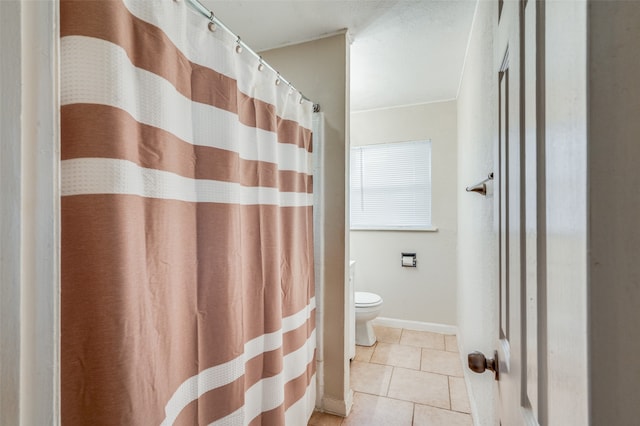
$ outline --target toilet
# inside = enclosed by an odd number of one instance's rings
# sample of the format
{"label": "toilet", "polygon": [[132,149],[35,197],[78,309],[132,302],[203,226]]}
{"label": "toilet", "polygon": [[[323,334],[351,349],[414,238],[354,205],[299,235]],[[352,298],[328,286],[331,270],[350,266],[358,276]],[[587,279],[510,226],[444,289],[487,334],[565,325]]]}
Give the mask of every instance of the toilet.
{"label": "toilet", "polygon": [[375,344],[376,338],[374,330],[371,322],[378,316],[382,308],[383,299],[379,295],[368,292],[355,292],[354,298],[355,300],[355,323],[356,327],[355,336],[355,344],[363,346],[371,346]]}

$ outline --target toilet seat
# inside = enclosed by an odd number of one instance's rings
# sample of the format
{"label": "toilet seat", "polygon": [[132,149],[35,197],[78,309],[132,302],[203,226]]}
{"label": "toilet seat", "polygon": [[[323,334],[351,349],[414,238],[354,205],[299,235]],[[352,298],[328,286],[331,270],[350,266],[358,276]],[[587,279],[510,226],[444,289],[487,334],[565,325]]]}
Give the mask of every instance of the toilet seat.
{"label": "toilet seat", "polygon": [[355,304],[356,308],[369,308],[378,306],[382,304],[383,300],[379,295],[373,293],[365,292],[355,292]]}

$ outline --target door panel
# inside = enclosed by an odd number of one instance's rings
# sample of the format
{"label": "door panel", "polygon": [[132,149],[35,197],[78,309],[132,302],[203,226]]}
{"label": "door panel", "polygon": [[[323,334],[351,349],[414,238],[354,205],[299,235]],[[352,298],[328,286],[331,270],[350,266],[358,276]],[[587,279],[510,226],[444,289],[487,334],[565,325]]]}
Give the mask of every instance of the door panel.
{"label": "door panel", "polygon": [[537,193],[536,80],[535,38],[536,32],[535,2],[505,2],[498,30],[499,39],[498,46],[506,46],[498,73],[499,83],[499,131],[498,144],[499,182],[497,199],[499,220],[500,280],[499,314],[500,318],[497,347],[501,370],[499,383],[500,419],[503,425],[538,424],[536,413],[538,405],[538,331],[537,327],[538,307],[537,284],[538,280],[537,257]]}
{"label": "door panel", "polygon": [[508,204],[509,182],[507,178],[509,172],[507,159],[509,152],[508,136],[509,126],[508,114],[509,98],[508,94],[509,84],[508,51],[503,61],[503,65],[499,73],[499,142],[498,156],[499,170],[497,176],[497,182],[499,189],[498,195],[499,229],[500,272],[499,277],[500,281],[499,296],[499,322],[500,326],[499,337],[508,343],[509,329],[509,264],[507,255],[509,248],[508,230],[509,226],[509,208]]}
{"label": "door panel", "polygon": [[506,426],[547,425],[547,386],[546,257],[546,192],[544,119],[545,115],[544,12],[545,0],[533,1],[522,0],[505,2],[502,6],[495,40],[498,87],[498,129],[496,137],[494,199],[496,226],[498,230],[498,303],[496,307],[499,319],[495,337],[497,362],[478,353],[469,354],[469,365],[472,371],[480,373],[498,368],[497,373],[500,423]]}
{"label": "door panel", "polygon": [[544,214],[539,206],[544,204],[544,160],[544,145],[543,134],[537,131],[540,121],[538,117],[543,115],[544,111],[538,108],[539,84],[537,65],[538,61],[537,41],[539,8],[542,2],[525,2],[523,12],[522,27],[523,40],[524,124],[524,168],[525,224],[525,292],[523,300],[525,335],[523,339],[523,352],[525,371],[522,378],[524,395],[523,405],[529,409],[531,424],[542,424],[540,414],[544,409],[544,386],[540,386],[540,365],[544,358],[544,337],[545,323],[540,321],[544,316],[543,304],[545,283],[544,228]]}

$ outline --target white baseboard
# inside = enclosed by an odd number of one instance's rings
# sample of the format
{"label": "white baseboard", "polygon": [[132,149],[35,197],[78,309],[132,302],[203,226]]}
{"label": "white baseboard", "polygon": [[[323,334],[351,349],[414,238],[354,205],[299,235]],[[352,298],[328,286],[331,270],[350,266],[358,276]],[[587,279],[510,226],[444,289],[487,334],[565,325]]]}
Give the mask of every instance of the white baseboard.
{"label": "white baseboard", "polygon": [[418,331],[427,331],[445,334],[457,335],[457,326],[442,324],[416,321],[381,317],[379,317],[372,321],[374,325],[408,329]]}
{"label": "white baseboard", "polygon": [[322,398],[323,405],[321,411],[328,413],[333,414],[344,417],[347,417],[351,410],[353,403],[353,391],[350,389],[346,396],[344,400],[340,400],[332,398],[326,397]]}

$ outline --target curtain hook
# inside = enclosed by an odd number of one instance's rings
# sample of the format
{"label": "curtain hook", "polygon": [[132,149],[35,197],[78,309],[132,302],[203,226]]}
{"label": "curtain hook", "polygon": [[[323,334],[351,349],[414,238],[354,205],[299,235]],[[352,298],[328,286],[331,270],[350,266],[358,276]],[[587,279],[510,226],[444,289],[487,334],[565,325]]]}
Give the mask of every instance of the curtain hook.
{"label": "curtain hook", "polygon": [[210,22],[208,24],[208,28],[211,32],[215,32],[217,28],[217,26],[214,20],[215,18],[214,12],[210,10],[210,14],[209,18]]}
{"label": "curtain hook", "polygon": [[243,49],[241,44],[241,40],[240,36],[237,36],[236,44],[237,42],[237,44],[235,49],[237,53],[241,53]]}
{"label": "curtain hook", "polygon": [[264,67],[263,59],[261,55],[259,58],[258,72],[259,71],[263,71]]}
{"label": "curtain hook", "polygon": [[275,85],[278,86],[279,86],[281,82],[280,73],[277,73],[277,76],[275,81]]}

